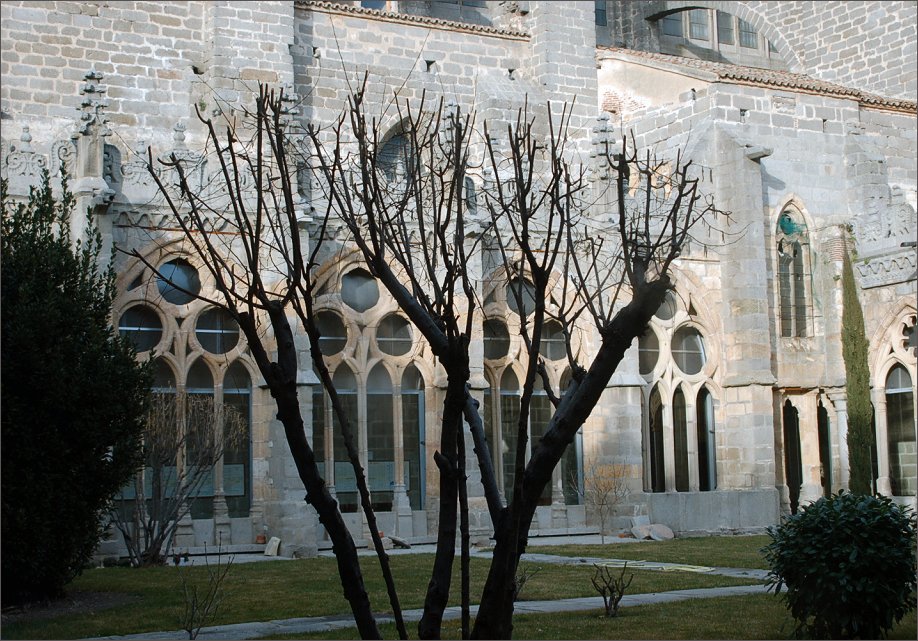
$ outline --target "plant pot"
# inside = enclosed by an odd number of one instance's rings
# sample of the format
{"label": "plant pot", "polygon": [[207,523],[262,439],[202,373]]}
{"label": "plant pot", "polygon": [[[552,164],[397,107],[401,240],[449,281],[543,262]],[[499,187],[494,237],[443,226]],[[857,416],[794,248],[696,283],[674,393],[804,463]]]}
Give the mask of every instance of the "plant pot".
{"label": "plant pot", "polygon": [[265,534],[257,534],[255,538],[255,543],[258,544],[266,544],[267,539]]}

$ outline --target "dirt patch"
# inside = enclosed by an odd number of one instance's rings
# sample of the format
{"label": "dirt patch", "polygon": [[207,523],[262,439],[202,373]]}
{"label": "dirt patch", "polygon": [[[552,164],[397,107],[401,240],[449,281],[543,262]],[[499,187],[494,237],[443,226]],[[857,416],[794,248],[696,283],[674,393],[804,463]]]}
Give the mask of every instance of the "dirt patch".
{"label": "dirt patch", "polygon": [[63,598],[48,602],[5,608],[0,616],[0,621],[5,624],[40,620],[76,614],[90,613],[119,606],[140,600],[140,596],[112,592],[74,591]]}

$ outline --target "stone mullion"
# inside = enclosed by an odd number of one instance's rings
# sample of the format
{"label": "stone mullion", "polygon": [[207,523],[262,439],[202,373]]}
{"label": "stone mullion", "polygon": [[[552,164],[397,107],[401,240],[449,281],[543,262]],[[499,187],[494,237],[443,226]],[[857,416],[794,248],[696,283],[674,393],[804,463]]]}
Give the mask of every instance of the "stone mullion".
{"label": "stone mullion", "polygon": [[885,388],[873,388],[872,393],[872,399],[875,411],[875,419],[876,431],[875,435],[877,463],[877,481],[876,489],[877,493],[887,496],[892,496],[888,448],[888,438],[887,409]]}

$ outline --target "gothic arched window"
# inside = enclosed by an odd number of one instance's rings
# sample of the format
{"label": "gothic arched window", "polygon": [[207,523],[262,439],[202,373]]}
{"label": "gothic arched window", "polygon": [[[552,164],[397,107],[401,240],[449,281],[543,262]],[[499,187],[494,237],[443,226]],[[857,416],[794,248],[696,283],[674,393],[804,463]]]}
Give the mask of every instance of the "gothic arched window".
{"label": "gothic arched window", "polygon": [[891,487],[894,496],[916,496],[918,458],[916,451],[916,426],[914,408],[914,401],[911,378],[906,368],[897,363],[888,374],[885,387],[887,420],[887,436]]}
{"label": "gothic arched window", "polygon": [[809,277],[807,252],[809,248],[808,232],[802,216],[794,210],[785,210],[779,217],[776,234],[777,241],[779,309],[780,332],[782,337],[805,337],[809,335],[809,300],[808,285]]}

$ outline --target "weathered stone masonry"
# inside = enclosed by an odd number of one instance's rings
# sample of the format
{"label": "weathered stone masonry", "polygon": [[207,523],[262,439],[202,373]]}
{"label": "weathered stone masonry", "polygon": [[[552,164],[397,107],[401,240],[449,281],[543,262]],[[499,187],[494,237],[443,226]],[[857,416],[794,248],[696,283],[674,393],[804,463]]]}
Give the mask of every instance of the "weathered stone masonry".
{"label": "weathered stone masonry", "polygon": [[[246,103],[260,82],[288,90],[301,123],[329,124],[343,111],[351,85],[368,70],[370,108],[393,138],[399,131],[391,98],[443,100],[496,125],[514,118],[520,106],[573,103],[572,136],[583,159],[627,130],[666,159],[680,148],[703,170],[705,186],[734,217],[731,227],[697,238],[674,267],[675,293],[651,324],[652,336],[635,345],[578,439],[573,459],[581,476],[586,463],[615,464],[625,471],[630,492],[614,523],[625,528],[631,515],[644,514],[681,532],[760,529],[806,501],[847,486],[845,376],[840,347],[841,261],[847,246],[853,250],[867,329],[878,441],[878,490],[914,505],[916,362],[902,332],[915,323],[916,251],[901,244],[916,237],[916,162],[916,3],[910,2],[607,1],[602,25],[593,2],[388,3],[385,11],[363,9],[358,2],[3,2],[0,32],[2,171],[14,194],[24,195],[46,166],[56,178],[63,162],[83,212],[90,206],[109,244],[138,251],[180,269],[198,267],[167,222],[139,158],[150,145],[155,156],[199,154],[204,134],[195,116]],[[180,528],[179,545],[252,544],[257,534],[281,537],[283,554],[310,554],[328,542],[303,496],[272,402],[240,341],[221,353],[206,349],[195,329],[208,312],[204,303],[164,301],[152,274],[140,264],[114,252],[121,292],[113,318],[124,330],[141,311],[158,326],[159,385],[213,392],[219,402],[249,404],[251,436],[247,457],[223,462],[211,495]],[[436,473],[429,461],[436,443],[443,377],[416,338],[408,355],[390,356],[377,341],[377,327],[398,310],[383,291],[374,305],[357,311],[347,300],[348,279],[360,278],[359,261],[346,251],[322,267],[329,293],[322,308],[338,317],[349,340],[331,362],[354,396],[363,455],[384,482],[393,469],[406,476],[379,490],[382,530],[417,540],[428,538],[436,521]],[[344,504],[351,489],[337,465],[333,436],[307,357],[308,341],[301,334],[301,403],[310,433],[322,446],[328,479]],[[549,504],[539,507],[532,534],[594,532],[598,525],[559,471]],[[486,358],[481,343],[473,346],[473,391],[499,420],[499,399],[517,364],[520,345],[512,341],[507,358]],[[686,12],[699,9],[757,33],[758,48],[718,50],[693,37]],[[514,322],[502,292],[486,290],[492,264],[477,264],[486,319]],[[372,411],[380,379],[390,383],[392,427]],[[481,536],[490,529],[480,487],[472,486],[473,525]],[[685,38],[662,36],[660,20],[679,16]],[[300,184],[304,222],[321,199]],[[594,350],[597,337],[584,330],[577,347]],[[358,513],[347,514],[355,535],[365,535]],[[553,385],[560,385],[564,367],[550,363]],[[596,220],[607,218],[609,202],[600,200]],[[660,53],[678,40],[679,56]]]}

